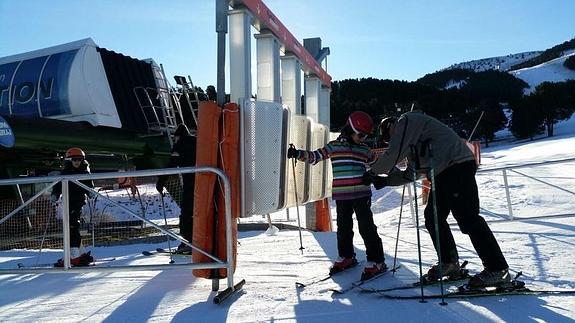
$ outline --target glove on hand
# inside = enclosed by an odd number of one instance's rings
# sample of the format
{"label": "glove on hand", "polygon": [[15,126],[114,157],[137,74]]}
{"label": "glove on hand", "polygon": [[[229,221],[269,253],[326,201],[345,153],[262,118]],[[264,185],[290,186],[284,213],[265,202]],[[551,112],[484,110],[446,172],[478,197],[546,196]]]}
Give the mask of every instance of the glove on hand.
{"label": "glove on hand", "polygon": [[289,158],[298,158],[299,155],[298,150],[293,147],[291,147],[288,149],[287,156]]}
{"label": "glove on hand", "polygon": [[371,184],[373,184],[375,188],[379,190],[387,185],[387,180],[385,177],[381,177],[371,172],[365,172],[362,177],[362,184],[369,186]]}

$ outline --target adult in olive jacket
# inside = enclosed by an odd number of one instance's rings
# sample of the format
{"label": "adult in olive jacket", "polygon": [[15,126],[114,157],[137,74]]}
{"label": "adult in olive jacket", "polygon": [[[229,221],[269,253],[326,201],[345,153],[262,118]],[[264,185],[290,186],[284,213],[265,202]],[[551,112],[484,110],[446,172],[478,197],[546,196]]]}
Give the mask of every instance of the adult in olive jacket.
{"label": "adult in olive jacket", "polygon": [[[434,222],[433,200],[431,198],[425,209],[425,225],[430,234],[436,250],[442,261],[442,269],[437,264],[430,269],[427,276],[433,280],[460,272],[459,260],[455,242],[447,221],[447,216],[452,213],[463,233],[468,235],[484,266],[484,270],[469,280],[470,287],[480,287],[504,284],[510,281],[508,265],[492,232],[483,218],[479,214],[479,198],[475,176],[477,165],[472,152],[455,132],[440,121],[419,111],[404,113],[397,119],[392,117],[382,120],[379,129],[381,138],[390,146],[372,165],[371,172],[377,174],[387,174],[387,177],[376,177],[386,185],[395,186],[405,184],[414,180],[414,174],[426,176],[434,182],[439,229],[436,233]],[[394,166],[406,157],[408,161],[408,168],[402,171]],[[430,178],[432,168],[435,178]],[[436,239],[439,234],[439,247]]]}

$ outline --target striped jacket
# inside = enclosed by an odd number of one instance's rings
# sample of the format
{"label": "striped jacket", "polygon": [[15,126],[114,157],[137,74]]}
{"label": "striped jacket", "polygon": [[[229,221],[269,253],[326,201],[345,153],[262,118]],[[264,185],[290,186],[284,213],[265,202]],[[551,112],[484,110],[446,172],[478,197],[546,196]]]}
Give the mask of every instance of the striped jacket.
{"label": "striped jacket", "polygon": [[356,144],[348,137],[341,135],[335,140],[330,142],[324,147],[314,151],[310,151],[298,150],[298,160],[307,162],[314,165],[323,160],[327,159],[331,159],[333,173],[332,196],[333,200],[349,200],[371,196],[371,187],[362,184],[362,177],[366,170],[367,165],[373,162],[375,158],[366,144]]}

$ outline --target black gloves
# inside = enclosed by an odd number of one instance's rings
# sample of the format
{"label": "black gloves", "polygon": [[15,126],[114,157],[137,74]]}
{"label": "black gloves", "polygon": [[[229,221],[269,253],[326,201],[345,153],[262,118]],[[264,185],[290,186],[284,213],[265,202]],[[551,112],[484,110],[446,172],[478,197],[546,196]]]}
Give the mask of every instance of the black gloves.
{"label": "black gloves", "polygon": [[387,186],[387,181],[386,177],[381,177],[371,172],[365,172],[362,177],[362,184],[369,186],[371,184],[373,184],[375,188],[379,190],[380,189],[386,186]]}
{"label": "black gloves", "polygon": [[297,149],[294,148],[296,147],[290,146],[287,153],[287,157],[290,158],[298,158],[299,154]]}

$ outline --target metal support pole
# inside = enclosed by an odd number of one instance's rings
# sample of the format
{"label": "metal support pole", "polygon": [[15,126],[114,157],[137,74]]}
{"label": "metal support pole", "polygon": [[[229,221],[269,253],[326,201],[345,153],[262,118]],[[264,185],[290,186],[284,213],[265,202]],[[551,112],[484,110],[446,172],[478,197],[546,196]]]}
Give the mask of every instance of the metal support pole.
{"label": "metal support pole", "polygon": [[63,227],[63,240],[64,258],[63,256],[64,264],[64,270],[71,268],[70,255],[70,217],[69,213],[70,209],[69,196],[69,180],[62,180],[62,201],[63,199],[62,207],[63,217],[62,215]]}
{"label": "metal support pole", "polygon": [[226,35],[228,31],[228,20],[229,0],[216,0],[216,21],[217,43],[217,103],[221,108],[225,103],[225,71],[226,49]]}

